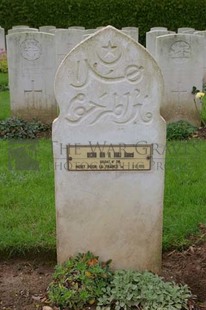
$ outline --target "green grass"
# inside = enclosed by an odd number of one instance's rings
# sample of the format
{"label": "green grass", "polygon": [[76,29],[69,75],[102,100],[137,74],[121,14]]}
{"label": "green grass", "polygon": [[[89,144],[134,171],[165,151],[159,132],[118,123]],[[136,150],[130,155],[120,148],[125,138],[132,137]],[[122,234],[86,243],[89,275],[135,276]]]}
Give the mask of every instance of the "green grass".
{"label": "green grass", "polygon": [[164,214],[164,223],[163,246],[165,250],[172,247],[179,247],[179,248],[188,244],[188,236],[198,232],[198,224],[202,223],[206,225],[206,199],[205,190],[206,168],[206,162],[205,157],[206,149],[206,145],[205,141],[195,140],[191,140],[189,141],[177,141],[168,143],[167,152],[165,185]]}
{"label": "green grass", "polygon": [[0,93],[0,120],[3,120],[10,117],[10,107],[9,100],[10,100],[9,96],[9,92],[7,91],[3,91],[1,92]]}
{"label": "green grass", "polygon": [[6,73],[1,73],[0,71],[0,85],[8,85],[8,74]]}
{"label": "green grass", "polygon": [[[18,171],[14,169],[8,170],[8,156],[12,147],[11,142],[5,141],[0,141],[1,148],[0,157],[0,224],[0,253],[20,254],[24,253],[42,251],[55,251],[55,214],[54,191],[54,180],[51,141],[42,139],[38,141],[37,150],[37,160],[40,164],[39,171]],[[206,151],[206,141],[194,140],[189,141],[181,141],[169,142],[167,148],[165,188],[164,226],[163,243],[163,249],[180,248],[188,244],[188,235],[198,233],[198,223],[206,224],[206,197],[205,193],[206,163],[205,157]],[[11,168],[14,168],[14,162],[10,157]]]}
{"label": "green grass", "polygon": [[4,73],[0,73],[0,120],[6,119],[6,118],[10,117],[10,102],[9,91],[1,91],[1,88],[8,85],[8,74]]}
{"label": "green grass", "polygon": [[[37,157],[36,159],[39,163],[39,171],[15,171],[14,163],[9,155],[14,147],[10,142],[4,141],[0,141],[1,147],[0,160],[1,164],[0,169],[0,214],[0,252],[13,253],[21,254],[25,252],[32,251],[38,252],[39,251],[45,252],[55,250],[55,218],[54,195],[53,167],[52,158],[51,141],[47,140],[40,140],[37,146]],[[11,166],[9,171],[8,167],[10,162]]]}

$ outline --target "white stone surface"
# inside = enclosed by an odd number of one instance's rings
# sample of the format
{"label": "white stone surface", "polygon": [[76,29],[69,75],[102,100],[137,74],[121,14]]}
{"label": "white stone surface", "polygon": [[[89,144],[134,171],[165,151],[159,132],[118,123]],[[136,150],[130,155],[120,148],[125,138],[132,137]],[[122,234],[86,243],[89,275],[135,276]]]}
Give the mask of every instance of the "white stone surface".
{"label": "white stone surface", "polygon": [[142,270],[147,269],[156,272],[160,270],[161,258],[163,193],[164,181],[164,159],[160,159],[161,155],[154,154],[152,160],[158,157],[162,168],[157,170],[155,163],[149,171],[68,171],[66,167],[66,145],[93,145],[102,144],[110,145],[146,143],[160,146],[165,144],[165,122],[160,116],[159,108],[162,99],[163,85],[161,73],[156,63],[143,46],[139,44],[126,35],[112,27],[108,26],[94,34],[80,44],[68,54],[58,69],[55,80],[55,93],[60,111],[59,117],[54,121],[52,131],[55,168],[55,184],[57,227],[57,248],[58,262],[62,263],[70,256],[80,252],[92,251],[103,260],[112,259],[114,268],[121,268]]}
{"label": "white stone surface", "polygon": [[26,28],[22,27],[18,27],[20,28],[13,28],[8,30],[8,34],[11,34],[23,32],[38,32],[38,29],[34,28],[26,27],[28,28],[24,27]]}
{"label": "white stone surface", "polygon": [[176,32],[180,33],[184,33],[191,34],[195,32],[195,29],[194,28],[186,27],[181,27],[183,28],[178,28],[178,31]]}
{"label": "white stone surface", "polygon": [[162,107],[161,108],[161,113],[167,122],[173,122],[181,120],[185,120],[197,126],[200,126],[200,119],[195,107],[194,100],[194,96],[191,92],[194,85],[199,89],[202,89],[203,71],[203,51],[204,53],[203,42],[201,36],[186,34],[177,34],[175,35],[161,36],[157,38],[156,60],[161,69],[164,79],[165,89],[165,93]]}
{"label": "white stone surface", "polygon": [[5,43],[5,32],[4,28],[0,27],[0,53],[4,52],[6,50]]}
{"label": "white stone surface", "polygon": [[146,48],[153,57],[156,58],[156,54],[155,56],[156,50],[156,38],[159,36],[171,34],[175,34],[175,32],[169,31],[168,32],[167,28],[163,29],[155,29],[157,28],[161,28],[161,27],[156,27],[154,28],[150,28],[153,29],[146,33]]}
{"label": "white stone surface", "polygon": [[46,122],[51,122],[57,115],[57,107],[53,89],[55,70],[55,60],[54,35],[37,32],[20,32],[15,34],[7,35],[7,54],[8,58],[10,94],[12,115],[20,117],[24,119],[30,119],[37,118]]}
{"label": "white stone surface", "polygon": [[74,29],[85,30],[85,27],[81,26],[71,26],[67,28],[70,29]]}
{"label": "white stone surface", "polygon": [[85,29],[84,33],[83,38],[84,39],[88,38],[89,36],[94,34],[97,30],[98,29]]}
{"label": "white stone surface", "polygon": [[165,27],[153,27],[149,29],[151,30],[149,31],[162,31],[162,30],[166,31],[169,30]]}
{"label": "white stone surface", "polygon": [[204,69],[203,76],[203,84],[206,85],[206,30],[204,31],[197,31],[193,34],[197,35],[202,36],[203,48],[204,49],[203,56],[203,71]]}
{"label": "white stone surface", "polygon": [[83,40],[85,31],[80,29],[76,29],[72,28],[73,29],[58,29],[55,33],[55,39],[56,59],[56,63],[57,63],[56,67],[58,67],[61,62],[66,55],[78,44]]}
{"label": "white stone surface", "polygon": [[131,37],[136,41],[138,42],[139,40],[139,28],[135,27],[123,27],[122,29],[123,33],[124,33]]}
{"label": "white stone surface", "polygon": [[58,29],[52,29],[48,32],[51,34],[55,34],[57,30],[58,32]]}
{"label": "white stone surface", "polygon": [[42,32],[51,33],[52,30],[56,30],[56,27],[55,26],[47,25],[48,26],[43,26],[39,27],[39,31]]}

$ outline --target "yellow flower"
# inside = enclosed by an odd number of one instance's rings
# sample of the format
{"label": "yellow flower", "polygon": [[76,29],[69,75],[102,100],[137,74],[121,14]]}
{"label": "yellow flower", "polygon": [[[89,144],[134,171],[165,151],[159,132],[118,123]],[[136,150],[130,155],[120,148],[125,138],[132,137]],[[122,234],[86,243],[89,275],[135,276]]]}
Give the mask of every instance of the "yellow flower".
{"label": "yellow flower", "polygon": [[205,96],[205,93],[201,92],[198,92],[195,97],[198,99],[200,99]]}

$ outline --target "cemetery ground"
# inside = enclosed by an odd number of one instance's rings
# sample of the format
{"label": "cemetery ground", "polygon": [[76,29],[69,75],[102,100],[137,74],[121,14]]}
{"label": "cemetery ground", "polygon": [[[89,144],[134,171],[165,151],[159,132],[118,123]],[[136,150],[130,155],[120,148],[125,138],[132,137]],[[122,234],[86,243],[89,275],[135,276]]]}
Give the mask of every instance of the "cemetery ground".
{"label": "cemetery ground", "polygon": [[[1,214],[0,221],[0,309],[4,310],[41,309],[45,299],[46,288],[51,280],[53,270],[56,263],[56,256],[54,192],[54,177],[51,139],[41,138],[27,141],[31,147],[28,151],[28,155],[32,156],[37,165],[35,170],[18,170],[15,153],[21,144],[7,140],[0,140],[1,149],[0,156],[0,210]],[[165,185],[163,242],[163,267],[162,274],[166,279],[188,284],[196,296],[201,309],[206,309],[206,229],[205,225],[206,211],[205,207],[206,203],[205,187],[206,167],[205,155],[206,151],[206,142],[202,139],[193,139],[182,141],[171,141],[167,143],[166,152]],[[10,116],[9,99],[9,92],[5,89],[0,92],[0,121]],[[0,84],[6,84],[7,79],[6,75],[0,75]],[[25,152],[27,152],[27,146],[23,145]],[[162,169],[159,164],[156,169]],[[158,156],[158,147],[155,154]]]}

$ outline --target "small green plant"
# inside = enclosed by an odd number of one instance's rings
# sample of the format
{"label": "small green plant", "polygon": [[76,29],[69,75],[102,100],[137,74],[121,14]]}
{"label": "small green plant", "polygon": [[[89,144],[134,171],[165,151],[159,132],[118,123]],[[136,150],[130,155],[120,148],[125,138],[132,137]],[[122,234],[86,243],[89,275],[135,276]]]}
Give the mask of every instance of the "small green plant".
{"label": "small green plant", "polygon": [[108,310],[112,309],[117,310],[139,309],[144,310],[178,310],[188,309],[187,303],[189,298],[191,297],[191,293],[186,285],[181,285],[179,286],[172,282],[165,282],[159,277],[149,272],[140,272],[120,270],[115,272],[112,280],[110,286],[103,288],[104,294],[98,301],[97,310]]}
{"label": "small green plant", "polygon": [[44,124],[39,121],[35,121],[35,120],[29,122],[21,119],[15,118],[8,118],[8,119],[0,121],[0,139],[32,139],[37,138],[40,133],[50,130],[51,125],[47,124]]}
{"label": "small green plant", "polygon": [[62,265],[58,265],[53,276],[53,282],[49,285],[48,292],[49,301],[62,309],[84,309],[92,305],[98,310],[128,310],[132,309],[147,310],[184,310],[188,309],[188,301],[192,295],[187,285],[178,285],[173,282],[164,282],[162,278],[149,272],[142,272],[119,270],[111,273],[110,266],[110,261],[103,263],[99,261],[98,257],[94,256],[90,251],[85,254],[79,254],[75,257],[71,257],[67,262]]}
{"label": "small green plant", "polygon": [[6,52],[5,51],[0,49],[0,72],[3,73],[7,73],[8,71],[7,56]]}
{"label": "small green plant", "polygon": [[105,263],[101,263],[98,258],[88,251],[87,253],[83,254],[79,254],[75,257],[71,257],[65,264],[57,266],[55,272],[53,276],[53,281],[50,285],[48,289],[48,296],[50,301],[61,308],[68,307],[72,309],[83,309],[84,306],[88,306],[96,304],[97,300],[102,294],[102,289],[106,287],[110,283],[112,274],[109,267],[110,261]]}
{"label": "small green plant", "polygon": [[192,136],[192,135],[197,129],[198,128],[185,121],[179,121],[177,122],[168,124],[167,127],[167,139],[168,141],[173,140],[183,140],[187,139]]}

